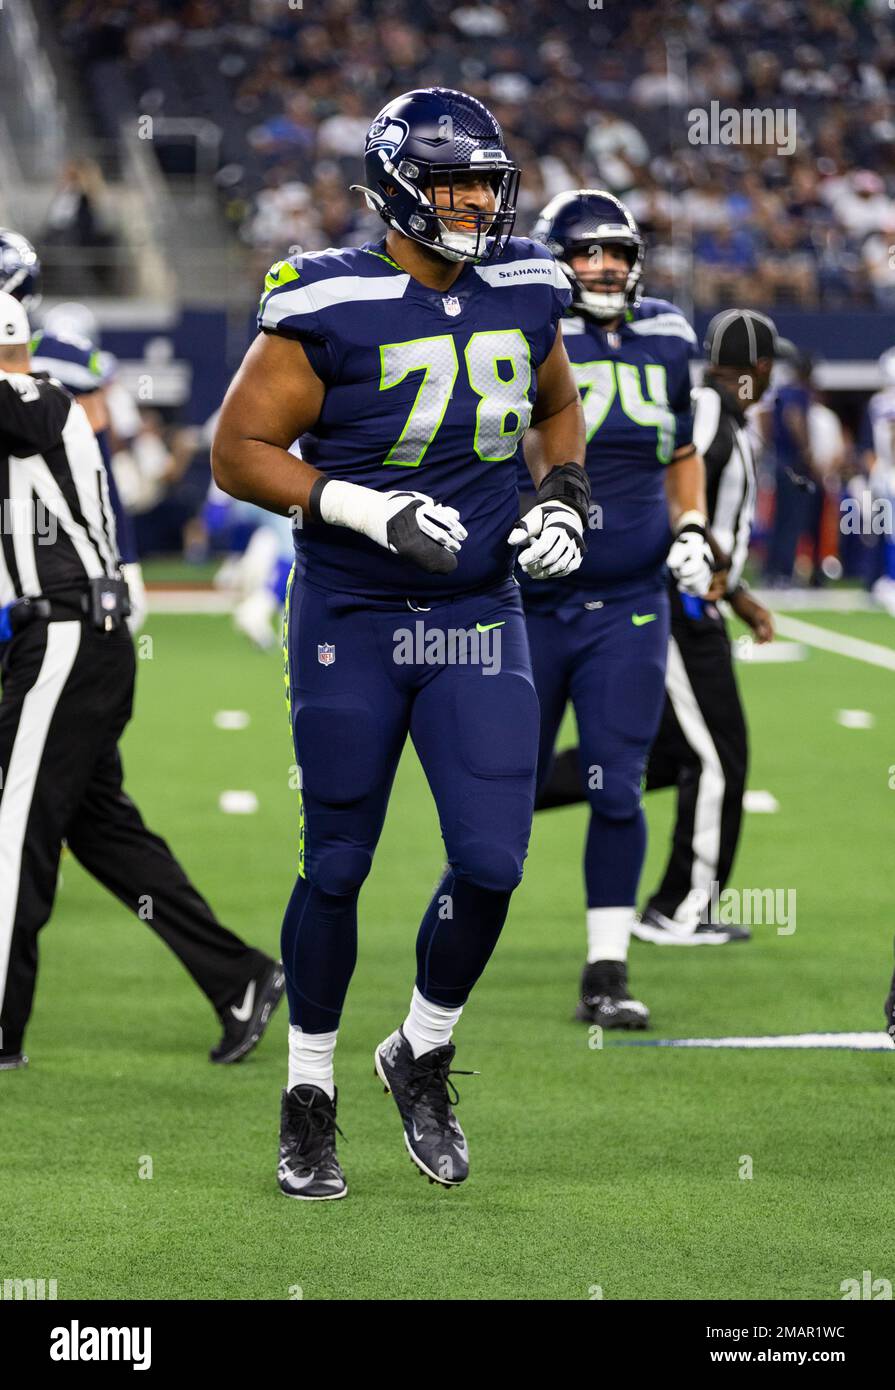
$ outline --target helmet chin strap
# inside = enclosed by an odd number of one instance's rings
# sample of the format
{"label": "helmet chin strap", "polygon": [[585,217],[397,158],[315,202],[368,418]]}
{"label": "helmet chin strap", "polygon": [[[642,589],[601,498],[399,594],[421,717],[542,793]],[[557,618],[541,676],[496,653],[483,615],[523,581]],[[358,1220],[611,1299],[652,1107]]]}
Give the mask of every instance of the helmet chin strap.
{"label": "helmet chin strap", "polygon": [[579,284],[579,299],[583,308],[596,319],[608,320],[623,315],[627,307],[627,294],[626,290],[600,292],[587,290]]}
{"label": "helmet chin strap", "polygon": [[442,219],[439,219],[441,234],[439,243],[433,243],[433,249],[445,258],[453,262],[458,262],[466,260],[479,259],[475,251],[480,239],[477,233],[465,233],[453,231],[448,228]]}

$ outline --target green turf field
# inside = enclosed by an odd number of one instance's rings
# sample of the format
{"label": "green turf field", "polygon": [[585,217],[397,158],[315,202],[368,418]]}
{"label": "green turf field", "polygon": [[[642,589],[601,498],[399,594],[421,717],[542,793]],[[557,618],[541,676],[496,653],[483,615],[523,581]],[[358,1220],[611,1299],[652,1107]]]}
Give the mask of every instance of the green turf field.
{"label": "green turf field", "polygon": [[[588,1030],[570,1020],[584,947],[580,862],[585,812],[577,807],[538,818],[529,863],[498,950],[459,1027],[457,1065],[482,1071],[461,1081],[461,1116],[471,1144],[472,1176],[463,1190],[437,1190],[417,1175],[404,1150],[397,1113],[372,1076],[371,1050],[403,1017],[412,984],[414,930],[442,862],[436,819],[413,753],[402,764],[374,871],[363,893],[360,959],[336,1056],[348,1200],[315,1206],[284,1200],[275,1184],[279,1089],[285,1076],[285,1007],[257,1052],[237,1068],[213,1069],[205,1058],[217,1021],[175,959],[67,858],[55,917],[44,933],[36,1009],[27,1040],[30,1069],[0,1075],[0,1277],[56,1278],[59,1298],[557,1299],[626,1298],[841,1298],[840,1283],[865,1271],[895,1281],[895,1185],[891,1141],[895,1056],[854,1052],[691,1051],[588,1046]],[[892,961],[895,673],[817,650],[800,664],[739,666],[753,732],[751,787],[774,793],[779,813],[749,816],[733,886],[797,890],[797,930],[789,936],[761,926],[750,945],[677,952],[633,943],[632,980],[653,1010],[656,1037],[879,1029]],[[128,784],[150,824],[167,837],[226,922],[273,952],[296,861],[296,811],[279,654],[258,655],[216,617],[151,618],[152,658],[140,661],[137,715],[124,743]],[[807,620],[890,647],[895,623],[883,615],[804,615]],[[667,793],[649,798],[651,887],[664,854],[671,800]],[[261,805],[254,816],[223,815],[216,804],[223,789],[253,789]],[[235,733],[213,727],[217,709],[248,710],[251,726]],[[872,712],[874,728],[844,729],[834,718],[840,708]]]}

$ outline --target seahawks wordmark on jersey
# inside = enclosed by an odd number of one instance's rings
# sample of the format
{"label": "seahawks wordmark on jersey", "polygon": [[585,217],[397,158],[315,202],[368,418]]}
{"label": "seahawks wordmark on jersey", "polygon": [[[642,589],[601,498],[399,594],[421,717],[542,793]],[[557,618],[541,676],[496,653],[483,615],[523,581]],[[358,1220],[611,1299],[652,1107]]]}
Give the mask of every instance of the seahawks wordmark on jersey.
{"label": "seahawks wordmark on jersey", "polygon": [[296,532],[297,574],[316,587],[375,596],[464,593],[498,583],[509,575],[515,554],[506,541],[518,514],[517,470],[536,395],[536,372],[553,347],[559,319],[572,300],[568,282],[547,249],[526,239],[512,237],[501,255],[483,265],[466,264],[448,292],[424,287],[386,254],[384,240],[358,248],[334,249],[277,263],[267,277],[258,317],[260,329],[300,340],[326,391],[319,422],[298,441],[302,457],[329,476],[383,491],[413,489],[457,508],[468,535],[451,575],[431,575],[350,530],[309,523]]}

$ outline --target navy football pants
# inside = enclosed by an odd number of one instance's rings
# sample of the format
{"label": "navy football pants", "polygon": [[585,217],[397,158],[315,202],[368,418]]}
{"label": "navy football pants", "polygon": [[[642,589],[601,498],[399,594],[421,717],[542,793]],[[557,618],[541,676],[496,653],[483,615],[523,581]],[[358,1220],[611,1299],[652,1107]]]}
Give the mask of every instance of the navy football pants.
{"label": "navy football pants", "polygon": [[302,811],[299,875],[283,921],[282,950],[292,1023],[313,1034],[337,1029],[357,952],[357,901],[382,829],[395,772],[408,735],[412,738],[437,805],[448,866],[422,921],[417,940],[417,987],[428,1000],[449,1007],[461,1006],[486,965],[506,917],[511,893],[520,880],[532,822],[539,709],[532,681],[525,623],[517,586],[511,580],[486,593],[411,609],[408,600],[371,601],[345,594],[325,594],[296,579],[287,600],[285,638],[289,694],[296,762],[300,768]]}
{"label": "navy football pants", "polygon": [[528,612],[527,621],[535,682],[542,711],[537,783],[540,790],[549,776],[557,734],[568,702],[572,702],[578,723],[581,770],[591,811],[584,861],[587,907],[633,906],[646,849],[646,828],[641,799],[642,783],[648,754],[662,715],[669,630],[669,600],[664,590],[628,599],[608,600],[598,609],[580,604],[547,614]]}

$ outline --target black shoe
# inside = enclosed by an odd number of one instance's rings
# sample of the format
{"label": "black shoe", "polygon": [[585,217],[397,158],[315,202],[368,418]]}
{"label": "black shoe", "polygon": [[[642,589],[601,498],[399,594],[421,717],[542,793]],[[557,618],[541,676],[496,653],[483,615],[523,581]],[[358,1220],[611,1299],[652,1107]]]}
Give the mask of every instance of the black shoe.
{"label": "black shoe", "polygon": [[219,1013],[224,1030],[221,1040],[210,1052],[210,1061],[221,1064],[236,1063],[250,1052],[263,1035],[271,1016],[283,993],[286,978],[280,962],[270,961],[258,976],[252,978],[233,1001]]}
{"label": "black shoe", "polygon": [[[378,1046],[374,1053],[375,1069],[387,1092],[391,1092],[403,1121],[405,1143],[412,1161],[432,1182],[447,1187],[458,1185],[468,1178],[469,1168],[468,1146],[462,1130],[451,1109],[459,1100],[456,1089],[449,1080],[455,1049],[453,1044],[444,1045],[414,1058],[413,1049],[400,1028]],[[458,1072],[452,1074],[471,1075],[475,1072]]]}
{"label": "black shoe", "polygon": [[0,1070],[5,1070],[20,1069],[27,1066],[29,1059],[24,1053],[0,1053]]}
{"label": "black shoe", "polygon": [[602,961],[586,965],[582,974],[581,997],[575,1015],[578,1020],[610,1029],[645,1029],[649,1026],[650,1014],[646,1005],[630,997],[627,986],[627,968],[624,962]]}
{"label": "black shoe", "polygon": [[893,976],[890,991],[884,1006],[887,1026],[887,1032],[895,1045],[895,973]]}
{"label": "black shoe", "polygon": [[661,945],[678,946],[706,946],[727,944],[731,942],[751,940],[751,931],[744,927],[717,923],[679,922],[664,915],[654,908],[648,907],[636,918],[632,927],[632,934],[639,940]]}
{"label": "black shoe", "polygon": [[301,1084],[282,1092],[281,1119],[278,1176],[279,1187],[286,1196],[303,1200],[332,1200],[346,1197],[348,1189],[335,1152],[335,1134],[342,1133],[336,1122],[336,1094],[332,1100],[319,1086]]}

